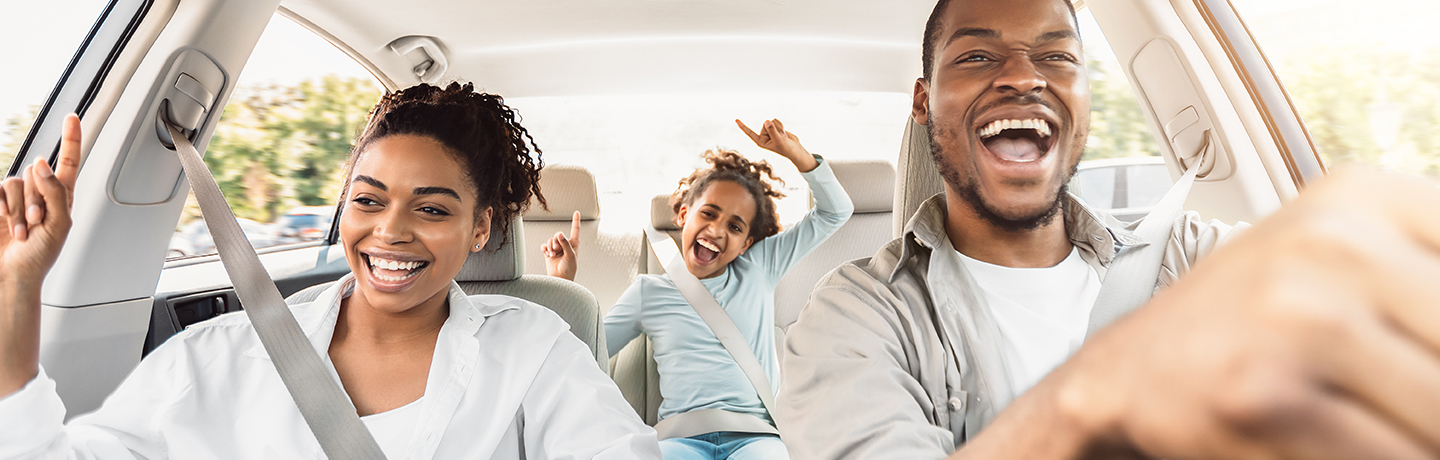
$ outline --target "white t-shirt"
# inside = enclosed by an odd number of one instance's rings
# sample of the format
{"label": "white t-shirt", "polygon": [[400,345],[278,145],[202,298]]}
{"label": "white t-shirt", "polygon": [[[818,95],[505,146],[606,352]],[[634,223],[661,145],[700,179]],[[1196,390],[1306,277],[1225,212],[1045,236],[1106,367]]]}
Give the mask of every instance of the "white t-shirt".
{"label": "white t-shirt", "polygon": [[1002,340],[1001,351],[1016,396],[1032,387],[1079,348],[1085,337],[1090,314],[1101,286],[1097,272],[1081,258],[1078,249],[1073,249],[1059,265],[1047,268],[1012,268],[987,263],[960,254],[961,259],[979,286],[985,301],[998,326]]}

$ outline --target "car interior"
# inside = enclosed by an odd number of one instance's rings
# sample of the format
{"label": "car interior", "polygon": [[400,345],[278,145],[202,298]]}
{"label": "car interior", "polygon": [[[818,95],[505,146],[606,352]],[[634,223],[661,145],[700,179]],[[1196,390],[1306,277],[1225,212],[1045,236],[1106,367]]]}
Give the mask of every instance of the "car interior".
{"label": "car interior", "polygon": [[[942,191],[925,128],[909,119],[909,97],[920,70],[919,41],[934,0],[563,1],[199,0],[113,0],[108,3],[37,118],[10,171],[53,156],[64,114],[81,113],[86,157],[76,190],[73,230],[44,287],[41,360],[72,416],[94,410],[146,353],[188,325],[242,308],[217,255],[168,258],[168,244],[187,209],[187,186],[173,153],[157,136],[157,110],[168,100],[203,152],[245,76],[248,62],[271,22],[291,21],[354,61],[386,91],[426,82],[473,81],[477,87],[513,99],[520,112],[565,98],[634,99],[656,106],[698,94],[724,99],[739,93],[758,101],[779,94],[818,92],[841,94],[869,119],[883,120],[862,152],[796,121],[794,131],[828,161],[857,208],[845,226],[789,273],[776,290],[777,341],[800,314],[816,281],[844,261],[867,257],[898,235],[921,201]],[[1165,165],[1166,185],[1195,163],[1206,144],[1215,148],[1215,160],[1204,165],[1185,206],[1208,219],[1255,222],[1326,171],[1300,115],[1235,8],[1226,0],[1073,0],[1082,17],[1092,18],[1104,37],[1084,37],[1114,53],[1160,156],[1141,163]],[[573,162],[585,152],[558,141],[540,180],[549,208],[533,205],[506,235],[470,257],[457,280],[470,294],[507,294],[531,300],[561,314],[644,421],[654,425],[661,398],[652,347],[644,335],[609,357],[601,324],[604,314],[637,275],[664,272],[646,247],[644,227],[678,235],[667,191],[703,150],[648,152],[678,159],[666,169],[599,155]],[[349,270],[333,229],[322,239],[261,249],[260,260],[289,302],[304,301]],[[574,283],[547,276],[537,245],[557,232],[568,232],[575,212],[581,217],[581,267]],[[785,223],[793,223],[809,204],[802,180],[788,180]],[[597,126],[629,126],[627,136],[687,136],[685,130],[649,131],[643,121],[596,121]],[[611,181],[655,182],[642,192],[615,194]],[[712,121],[730,131],[735,116]],[[547,131],[535,130],[538,145],[547,146]],[[617,179],[614,167],[637,175]],[[869,97],[893,102],[871,106]]]}

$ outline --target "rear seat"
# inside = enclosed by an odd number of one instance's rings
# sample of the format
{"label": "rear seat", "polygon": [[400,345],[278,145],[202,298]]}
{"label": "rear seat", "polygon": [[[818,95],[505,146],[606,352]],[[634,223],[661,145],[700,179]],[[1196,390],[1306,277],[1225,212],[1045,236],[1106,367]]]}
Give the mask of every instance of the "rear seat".
{"label": "rear seat", "polygon": [[777,340],[782,346],[784,333],[796,320],[808,301],[815,286],[821,278],[843,263],[855,259],[870,257],[892,238],[892,212],[895,176],[895,168],[886,160],[861,160],[855,161],[831,160],[830,167],[854,204],[855,211],[849,220],[817,249],[794,266],[777,285],[775,297]]}
{"label": "rear seat", "polygon": [[546,275],[545,260],[538,247],[558,232],[570,233],[573,212],[579,211],[581,215],[581,233],[580,262],[575,281],[593,293],[602,311],[607,312],[640,271],[642,230],[638,227],[626,232],[610,232],[600,230],[600,208],[594,176],[584,167],[569,165],[547,165],[541,172],[540,186],[549,206],[548,212],[533,202],[524,216],[526,249],[524,273]]}
{"label": "rear seat", "polygon": [[[782,342],[784,329],[794,323],[818,280],[845,261],[871,256],[882,246],[891,240],[891,212],[894,189],[895,169],[889,162],[881,160],[848,161],[842,160],[828,160],[838,179],[855,204],[855,214],[834,235],[792,269],[777,286],[776,303],[777,342]],[[652,425],[658,422],[658,408],[662,400],[653,346],[643,333],[610,359],[612,376],[624,395],[646,423]],[[681,229],[675,223],[675,215],[668,202],[670,195],[655,196],[651,201],[651,227],[670,236],[678,244]],[[645,263],[641,266],[642,273],[653,274],[664,273],[663,266],[650,251],[647,241],[642,241]]]}

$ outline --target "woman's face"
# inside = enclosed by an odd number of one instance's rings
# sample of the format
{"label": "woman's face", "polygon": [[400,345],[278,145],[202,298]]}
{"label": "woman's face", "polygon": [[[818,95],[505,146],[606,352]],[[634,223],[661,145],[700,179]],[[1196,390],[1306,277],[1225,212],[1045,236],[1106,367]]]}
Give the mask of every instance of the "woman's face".
{"label": "woman's face", "polygon": [[356,295],[371,307],[389,313],[403,313],[427,301],[443,303],[448,294],[449,284],[462,267],[469,253],[483,247],[489,236],[489,209],[477,220],[475,214],[477,192],[463,174],[461,165],[441,143],[425,136],[395,135],[376,140],[361,156],[351,172],[349,190],[339,226],[340,237],[351,269],[357,281]]}

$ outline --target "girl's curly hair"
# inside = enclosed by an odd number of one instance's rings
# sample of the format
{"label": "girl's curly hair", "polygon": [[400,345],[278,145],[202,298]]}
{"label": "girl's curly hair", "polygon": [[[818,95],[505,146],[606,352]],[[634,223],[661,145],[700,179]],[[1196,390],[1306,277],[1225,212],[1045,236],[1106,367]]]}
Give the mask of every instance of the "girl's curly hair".
{"label": "girl's curly hair", "polygon": [[[347,179],[362,155],[373,143],[388,136],[401,135],[423,136],[441,143],[460,164],[466,177],[477,191],[476,218],[488,207],[493,209],[492,227],[502,235],[507,235],[512,218],[527,209],[533,195],[543,208],[548,206],[539,188],[540,170],[543,166],[541,151],[525,128],[520,125],[520,118],[498,95],[475,92],[473,84],[453,82],[444,88],[424,83],[384,95],[370,113],[367,125],[356,140],[345,169]],[[340,195],[348,197],[349,179]]]}
{"label": "girl's curly hair", "polygon": [[773,171],[771,166],[765,161],[750,161],[733,150],[717,148],[705,152],[703,156],[709,167],[695,170],[691,175],[679,181],[679,186],[669,199],[673,211],[678,214],[681,206],[688,206],[715,181],[730,181],[743,187],[749,192],[757,207],[756,215],[751,223],[748,236],[757,242],[780,232],[779,219],[775,201],[785,196],[780,190],[784,183]]}

